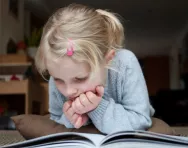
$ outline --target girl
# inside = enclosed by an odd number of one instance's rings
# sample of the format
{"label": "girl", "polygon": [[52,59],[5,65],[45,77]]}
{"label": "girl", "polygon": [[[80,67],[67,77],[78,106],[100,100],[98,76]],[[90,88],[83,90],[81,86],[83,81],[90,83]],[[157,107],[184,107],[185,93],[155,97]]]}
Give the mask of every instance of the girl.
{"label": "girl", "polygon": [[133,53],[125,49],[119,49],[123,46],[124,36],[124,30],[122,25],[116,15],[110,12],[103,10],[91,8],[82,5],[72,4],[55,12],[49,19],[44,28],[40,45],[35,59],[37,68],[40,73],[48,72],[51,76],[49,82],[49,111],[51,115],[51,119],[59,123],[64,125],[68,128],[79,128],[92,122],[102,133],[108,134],[114,132],[125,130],[145,130],[151,126],[151,117],[154,113],[154,111],[150,104],[144,77],[137,59]]}

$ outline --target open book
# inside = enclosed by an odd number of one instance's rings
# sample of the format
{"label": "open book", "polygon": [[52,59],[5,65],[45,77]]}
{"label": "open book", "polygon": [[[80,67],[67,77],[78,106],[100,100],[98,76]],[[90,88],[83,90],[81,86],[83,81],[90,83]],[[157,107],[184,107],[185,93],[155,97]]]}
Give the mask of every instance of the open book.
{"label": "open book", "polygon": [[5,148],[22,147],[33,148],[64,148],[62,147],[71,148],[124,148],[187,148],[188,146],[188,137],[168,136],[170,135],[159,134],[151,132],[141,131],[127,131],[125,132],[119,132],[107,135],[107,136],[96,134],[81,133],[71,132],[59,133],[41,137],[14,144],[8,145],[1,148]]}

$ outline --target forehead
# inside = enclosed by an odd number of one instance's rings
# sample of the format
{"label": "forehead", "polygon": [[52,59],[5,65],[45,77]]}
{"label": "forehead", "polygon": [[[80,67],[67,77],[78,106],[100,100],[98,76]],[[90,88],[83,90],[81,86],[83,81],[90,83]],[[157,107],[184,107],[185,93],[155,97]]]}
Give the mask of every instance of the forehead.
{"label": "forehead", "polygon": [[68,77],[74,77],[76,76],[88,74],[90,72],[90,68],[88,63],[84,62],[80,62],[73,59],[69,57],[65,57],[67,56],[56,59],[49,58],[46,62],[46,65],[48,70],[51,75],[56,77],[60,77],[60,78],[65,76]]}

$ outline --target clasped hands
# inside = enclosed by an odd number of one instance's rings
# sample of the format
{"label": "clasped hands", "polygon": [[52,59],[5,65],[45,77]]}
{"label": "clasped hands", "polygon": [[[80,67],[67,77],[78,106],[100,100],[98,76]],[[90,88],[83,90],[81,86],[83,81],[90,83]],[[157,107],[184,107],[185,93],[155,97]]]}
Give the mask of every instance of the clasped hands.
{"label": "clasped hands", "polygon": [[79,128],[83,126],[89,119],[88,115],[85,113],[87,113],[95,109],[99,104],[101,100],[104,93],[104,87],[102,86],[97,86],[96,89],[96,94],[90,91],[85,93],[86,94],[82,94],[78,97],[73,100],[68,100],[68,101],[64,103],[63,107],[63,111],[67,119],[73,124],[75,128]]}

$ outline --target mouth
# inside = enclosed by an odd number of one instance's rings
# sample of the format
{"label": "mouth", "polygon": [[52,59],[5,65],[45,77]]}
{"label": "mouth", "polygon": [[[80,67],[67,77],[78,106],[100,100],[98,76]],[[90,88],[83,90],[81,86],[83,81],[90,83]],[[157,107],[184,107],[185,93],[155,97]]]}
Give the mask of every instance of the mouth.
{"label": "mouth", "polygon": [[68,99],[73,101],[78,97],[68,97]]}

